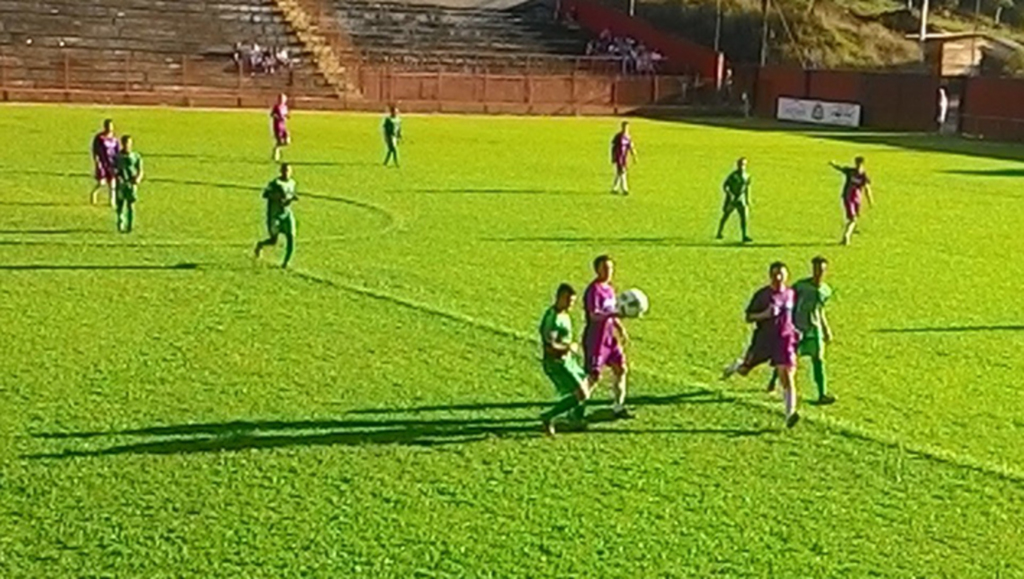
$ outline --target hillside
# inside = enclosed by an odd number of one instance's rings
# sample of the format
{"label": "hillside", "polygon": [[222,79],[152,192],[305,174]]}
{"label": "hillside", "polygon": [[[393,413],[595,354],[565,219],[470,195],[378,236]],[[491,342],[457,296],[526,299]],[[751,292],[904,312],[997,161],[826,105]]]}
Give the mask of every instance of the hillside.
{"label": "hillside", "polygon": [[[889,0],[771,0],[768,62],[801,64],[811,67],[838,68],[918,68],[921,55],[917,43],[906,37],[917,30],[919,11],[915,8],[908,11],[906,3]],[[669,31],[683,35],[708,46],[714,46],[716,11],[716,0],[638,0],[637,14]],[[720,0],[723,14],[719,46],[734,63],[754,63],[758,60],[761,31],[761,0]],[[1019,40],[1024,39],[1024,32],[1014,9],[1006,9],[1000,14],[1005,24],[995,25],[991,3],[987,0],[978,19],[970,12],[962,12],[956,3],[932,2],[934,6],[929,18],[929,31],[978,31]]]}

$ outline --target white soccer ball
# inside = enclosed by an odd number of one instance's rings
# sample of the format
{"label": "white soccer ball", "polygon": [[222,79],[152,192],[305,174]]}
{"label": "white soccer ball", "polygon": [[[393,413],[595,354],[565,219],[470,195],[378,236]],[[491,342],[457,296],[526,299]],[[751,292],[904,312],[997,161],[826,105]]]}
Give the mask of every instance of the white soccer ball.
{"label": "white soccer ball", "polygon": [[638,289],[633,288],[623,292],[617,299],[617,308],[620,316],[628,318],[636,318],[645,314],[649,308],[649,302],[645,293]]}

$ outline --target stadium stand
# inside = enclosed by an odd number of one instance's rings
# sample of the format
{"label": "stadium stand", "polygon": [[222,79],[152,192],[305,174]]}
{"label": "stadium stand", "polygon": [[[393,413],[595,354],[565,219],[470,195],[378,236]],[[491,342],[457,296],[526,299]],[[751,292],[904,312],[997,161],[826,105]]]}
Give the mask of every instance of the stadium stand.
{"label": "stadium stand", "polygon": [[[0,0],[0,69],[4,88],[20,88],[139,92],[200,87],[205,90],[245,90],[251,92],[272,92],[300,85],[305,93],[331,93],[331,87],[317,72],[295,35],[291,32],[270,0]],[[291,69],[268,75],[240,74],[232,58],[234,43],[255,41],[264,46],[284,45],[295,60]]]}
{"label": "stadium stand", "polygon": [[386,61],[390,66],[412,70],[440,66],[450,70],[465,70],[472,66],[497,68],[503,63],[522,67],[529,57],[536,62],[556,61],[561,57],[574,59],[584,55],[589,35],[567,28],[554,20],[551,5],[540,1],[518,3],[471,0],[457,0],[434,4],[364,0],[334,0],[339,19],[366,63],[377,64]]}

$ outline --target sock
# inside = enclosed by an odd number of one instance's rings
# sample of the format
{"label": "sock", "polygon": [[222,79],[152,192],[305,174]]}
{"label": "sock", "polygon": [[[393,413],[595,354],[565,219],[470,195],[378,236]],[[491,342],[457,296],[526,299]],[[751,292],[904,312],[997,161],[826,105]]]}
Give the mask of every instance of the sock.
{"label": "sock", "polygon": [[787,417],[791,416],[795,412],[796,404],[796,392],[793,387],[783,388],[783,394],[785,413]]}
{"label": "sock", "polygon": [[133,203],[129,202],[128,201],[126,209],[126,226],[125,231],[132,231],[134,216]]}
{"label": "sock", "polygon": [[824,360],[820,358],[813,358],[812,363],[813,377],[817,387],[819,398],[823,398],[826,394],[826,379],[824,365]]}
{"label": "sock", "polygon": [[614,378],[611,389],[613,397],[613,411],[617,413],[622,411],[625,407],[624,405],[626,397],[626,374],[624,373]]}
{"label": "sock", "polygon": [[283,260],[282,267],[286,267],[290,261],[294,250],[294,235],[289,233],[285,238],[286,242],[286,246],[285,255]]}
{"label": "sock", "polygon": [[569,417],[571,421],[576,422],[582,422],[585,417],[585,407],[583,403],[581,403],[569,410]]}
{"label": "sock", "polygon": [[579,405],[579,402],[574,395],[570,394],[559,401],[549,410],[541,414],[541,418],[546,422],[550,422],[554,417],[573,409]]}
{"label": "sock", "polygon": [[770,380],[769,385],[772,389],[774,389],[777,383],[779,376],[778,377],[778,372],[777,370],[773,370]]}
{"label": "sock", "polygon": [[739,211],[739,215],[742,235],[745,240],[748,237],[747,224],[747,212],[746,208],[741,207]]}

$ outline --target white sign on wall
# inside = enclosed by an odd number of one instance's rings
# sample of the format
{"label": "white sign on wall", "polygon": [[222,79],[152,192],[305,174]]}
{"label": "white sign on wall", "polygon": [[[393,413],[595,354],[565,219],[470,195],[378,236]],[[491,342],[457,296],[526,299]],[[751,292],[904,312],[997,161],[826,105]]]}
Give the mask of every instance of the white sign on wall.
{"label": "white sign on wall", "polygon": [[861,119],[861,106],[855,103],[835,102],[785,97],[778,97],[776,118],[782,120],[818,124],[834,125],[850,127],[859,127]]}

